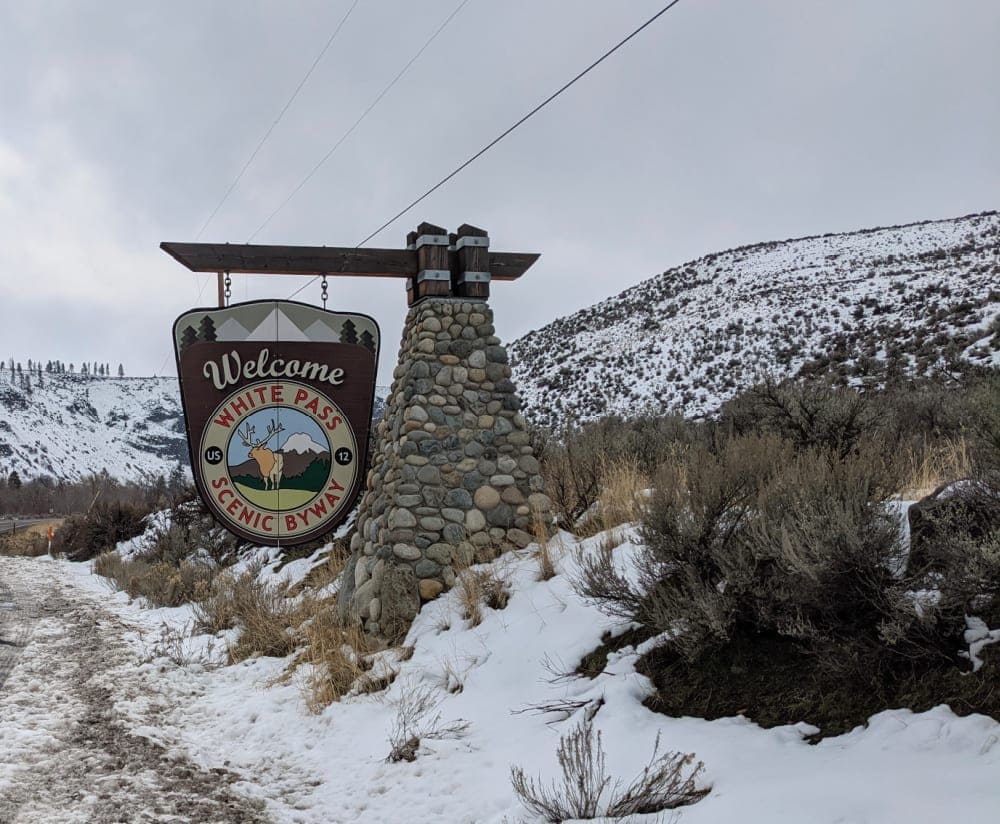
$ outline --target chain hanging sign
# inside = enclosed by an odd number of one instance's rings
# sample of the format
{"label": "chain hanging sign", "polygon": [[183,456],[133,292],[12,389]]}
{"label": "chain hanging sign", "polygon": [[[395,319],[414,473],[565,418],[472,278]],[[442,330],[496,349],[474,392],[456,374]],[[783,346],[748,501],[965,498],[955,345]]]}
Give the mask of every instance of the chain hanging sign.
{"label": "chain hanging sign", "polygon": [[297,545],[327,533],[345,519],[362,487],[373,404],[380,332],[374,319],[362,314],[333,312],[297,302],[269,300],[238,304],[222,308],[189,310],[175,321],[173,332],[193,473],[199,493],[212,512],[232,533],[262,545]]}

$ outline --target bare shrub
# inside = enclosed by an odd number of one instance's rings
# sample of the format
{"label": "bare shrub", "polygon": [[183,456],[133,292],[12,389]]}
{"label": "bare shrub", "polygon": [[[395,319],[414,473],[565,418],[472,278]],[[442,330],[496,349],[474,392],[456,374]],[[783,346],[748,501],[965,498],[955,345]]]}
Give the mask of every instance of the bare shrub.
{"label": "bare shrub", "polygon": [[592,722],[586,721],[560,738],[557,755],[563,781],[546,786],[542,780],[529,778],[520,766],[511,767],[511,780],[514,791],[526,808],[547,821],[556,823],[571,819],[590,819],[654,813],[693,804],[708,794],[710,788],[699,788],[697,780],[703,769],[703,763],[693,764],[695,755],[676,752],[659,753],[659,736],[649,761],[643,771],[627,785],[607,774],[605,753],[603,749],[600,732],[594,733]]}
{"label": "bare shrub", "polygon": [[143,553],[143,557],[147,560],[179,565],[182,560],[206,556],[219,566],[225,566],[232,563],[239,549],[244,543],[219,525],[200,499],[179,501],[170,512],[170,524],[158,530],[151,546]]}
{"label": "bare shrub", "polygon": [[640,473],[650,475],[678,444],[688,444],[704,439],[707,427],[675,415],[646,415],[628,421],[611,415],[598,421],[580,425],[571,423],[546,440],[541,462],[546,491],[563,526],[572,525],[594,505],[601,493],[603,476],[607,469],[621,462],[635,465]]}
{"label": "bare shrub", "polygon": [[190,625],[173,629],[164,623],[161,627],[159,636],[150,648],[147,662],[163,657],[167,659],[176,666],[184,666],[197,665],[207,669],[218,668],[222,663],[215,651],[213,640],[204,645],[197,644],[193,641]]}
{"label": "bare shrub", "polygon": [[103,552],[113,550],[119,542],[135,537],[144,531],[147,510],[127,503],[117,502],[108,504],[97,503],[86,515],[71,516],[56,530],[53,542],[53,552],[64,553],[69,560],[78,561],[90,560]]}
{"label": "bare shrub", "polygon": [[463,719],[445,722],[437,711],[442,699],[440,691],[429,685],[411,684],[404,688],[396,704],[396,714],[389,736],[390,752],[386,760],[390,762],[406,761],[411,762],[416,759],[422,741],[459,738],[469,728],[469,722]]}
{"label": "bare shrub", "polygon": [[957,637],[964,629],[966,615],[981,616],[992,622],[1000,622],[1000,473],[987,472],[945,487],[911,523],[913,527],[910,573],[919,588],[933,589],[941,593],[936,610]]}
{"label": "bare shrub", "polygon": [[578,585],[583,593],[613,614],[629,617],[655,632],[672,632],[672,645],[690,659],[738,638],[777,635],[803,642],[830,667],[889,651],[908,656],[928,653],[924,625],[907,598],[906,584],[893,576],[903,563],[897,520],[885,505],[897,483],[895,474],[876,449],[864,449],[843,458],[822,449],[793,452],[787,442],[772,436],[745,436],[726,441],[715,453],[698,446],[661,472],[643,529],[645,546],[638,554],[638,583],[615,567],[613,552],[604,552],[585,560]]}
{"label": "bare shrub", "polygon": [[777,434],[793,443],[797,449],[822,449],[844,457],[854,450],[861,439],[874,428],[878,418],[877,408],[853,388],[836,387],[823,379],[788,381],[780,383],[769,377],[723,407],[723,426],[735,434],[766,432]]}

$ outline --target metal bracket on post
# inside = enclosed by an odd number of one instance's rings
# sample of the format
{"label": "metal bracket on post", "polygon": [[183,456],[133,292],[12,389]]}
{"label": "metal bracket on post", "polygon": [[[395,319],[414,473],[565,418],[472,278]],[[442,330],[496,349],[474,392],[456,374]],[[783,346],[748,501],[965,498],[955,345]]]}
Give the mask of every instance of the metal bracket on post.
{"label": "metal bracket on post", "polygon": [[464,224],[458,228],[455,245],[456,253],[456,271],[454,285],[455,294],[459,297],[485,300],[489,298],[491,280],[489,247],[490,239],[486,231],[468,224]]}
{"label": "metal bracket on post", "polygon": [[407,238],[407,246],[416,252],[417,262],[417,272],[408,286],[408,304],[412,305],[423,298],[432,297],[448,297],[452,296],[449,251],[451,240],[446,229],[428,223],[421,223],[414,232],[410,232]]}
{"label": "metal bracket on post", "polygon": [[466,271],[458,274],[456,282],[460,285],[468,283],[489,283],[491,280],[491,274],[487,272]]}

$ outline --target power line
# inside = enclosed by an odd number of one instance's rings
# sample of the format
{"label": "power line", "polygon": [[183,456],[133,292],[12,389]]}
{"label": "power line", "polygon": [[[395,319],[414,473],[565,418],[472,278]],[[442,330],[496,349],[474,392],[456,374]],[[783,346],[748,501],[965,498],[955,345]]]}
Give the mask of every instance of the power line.
{"label": "power line", "polygon": [[408,212],[496,145],[534,115],[554,100],[592,70],[681,1],[673,0],[627,36],[607,51],[596,60],[507,129],[407,206],[383,224],[359,243],[358,247],[362,246]]}
{"label": "power line", "polygon": [[[430,188],[357,244],[355,248],[360,248],[395,222],[436,191],[496,145],[534,115],[554,100],[680,2],[680,0],[673,0],[608,50],[539,104]],[[317,280],[319,276],[315,276],[288,297],[293,297]]]}
{"label": "power line", "polygon": [[298,84],[273,121],[267,129],[231,184],[206,220],[197,234],[195,240],[199,240],[205,231],[234,190],[276,127],[290,107],[318,65],[337,37],[360,0],[354,0]]}
{"label": "power line", "polygon": [[470,0],[464,0],[459,4],[388,84],[379,93],[352,125],[341,136],[328,151],[291,192],[257,228],[247,239],[247,243],[253,240],[311,179],[402,77]]}

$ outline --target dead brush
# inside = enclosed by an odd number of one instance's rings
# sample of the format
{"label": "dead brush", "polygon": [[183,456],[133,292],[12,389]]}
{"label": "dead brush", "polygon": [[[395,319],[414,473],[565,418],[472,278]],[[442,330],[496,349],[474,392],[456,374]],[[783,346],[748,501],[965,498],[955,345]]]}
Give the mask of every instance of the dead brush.
{"label": "dead brush", "polygon": [[578,525],[577,533],[582,537],[589,537],[603,531],[607,531],[625,524],[637,522],[642,518],[650,482],[635,456],[624,456],[608,461],[601,461],[601,484],[599,496],[591,512],[584,515]]}
{"label": "dead brush", "polygon": [[163,562],[153,563],[140,559],[124,559],[116,552],[108,552],[95,557],[94,572],[108,579],[114,588],[125,591],[131,598],[142,597],[155,606],[174,607],[197,600],[207,592],[216,573],[215,568],[208,564],[183,560],[178,567]]}
{"label": "dead brush", "polygon": [[409,762],[416,760],[422,742],[428,740],[460,739],[471,724],[462,718],[447,722],[442,720],[441,713],[436,711],[442,700],[441,692],[430,685],[410,683],[403,688],[396,703],[396,714],[389,736],[390,752],[386,759],[388,763]]}
{"label": "dead brush", "polygon": [[6,533],[0,540],[0,554],[9,556],[22,557],[38,557],[48,553],[48,541],[45,535],[37,532],[23,531],[16,533]]}
{"label": "dead brush", "polygon": [[196,615],[199,625],[203,627],[237,626],[239,631],[236,640],[228,646],[229,663],[233,663],[257,656],[285,657],[295,651],[301,644],[301,633],[299,629],[306,620],[317,612],[316,599],[307,594],[294,598],[287,597],[284,587],[261,580],[259,576],[259,566],[253,566],[240,575],[223,578],[210,597],[202,602]]}
{"label": "dead brush", "polygon": [[532,514],[532,531],[536,546],[536,556],[538,563],[538,580],[543,581],[549,580],[555,576],[556,572],[553,562],[550,544],[551,540],[561,542],[561,537],[550,537],[548,524],[546,523],[540,510],[536,508]]}
{"label": "dead brush", "polygon": [[320,590],[335,582],[343,571],[350,554],[348,543],[345,539],[338,539],[332,543],[329,551],[322,562],[310,569],[303,579],[290,589],[290,594],[299,594],[307,589]]}
{"label": "dead brush", "polygon": [[508,569],[497,562],[474,569],[466,569],[457,576],[457,588],[463,618],[469,622],[470,628],[482,624],[484,606],[496,610],[502,610],[508,605],[510,597],[510,579]]}
{"label": "dead brush", "polygon": [[372,665],[369,656],[380,648],[357,624],[345,624],[339,617],[334,607],[322,606],[304,626],[305,648],[294,664],[308,663],[312,665],[305,682],[306,704],[311,712],[318,713],[332,703],[353,692],[372,692],[388,687],[388,679],[372,675]]}
{"label": "dead brush", "polygon": [[586,721],[560,738],[557,755],[562,774],[562,783],[547,785],[541,780],[527,777],[522,767],[511,767],[511,780],[514,791],[526,808],[547,822],[561,822],[569,819],[622,818],[626,816],[650,814],[689,805],[701,800],[711,789],[698,787],[698,779],[703,769],[702,762],[694,763],[695,755],[676,752],[660,752],[659,736],[649,761],[640,774],[627,785],[608,776],[600,732],[594,733],[592,721]]}
{"label": "dead brush", "polygon": [[945,439],[931,444],[925,439],[922,444],[912,446],[905,451],[901,459],[901,477],[900,495],[906,500],[919,500],[929,495],[943,484],[972,476],[974,472],[974,463],[968,443],[964,437]]}

